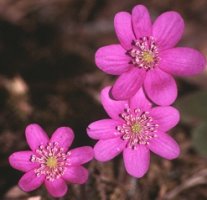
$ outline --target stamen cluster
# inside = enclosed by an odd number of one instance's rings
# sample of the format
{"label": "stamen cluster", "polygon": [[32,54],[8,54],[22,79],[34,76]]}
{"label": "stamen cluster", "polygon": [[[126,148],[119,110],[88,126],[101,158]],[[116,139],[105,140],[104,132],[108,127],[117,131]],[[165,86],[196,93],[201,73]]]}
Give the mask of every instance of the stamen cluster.
{"label": "stamen cluster", "polygon": [[128,55],[130,55],[132,59],[131,62],[136,66],[140,68],[142,68],[148,71],[149,70],[153,68],[158,64],[159,60],[159,52],[157,46],[153,37],[152,36],[150,37],[145,37],[139,38],[139,39],[132,42],[132,49],[128,51]]}
{"label": "stamen cluster", "polygon": [[70,152],[65,153],[63,148],[59,147],[59,144],[56,142],[53,143],[49,143],[46,146],[42,145],[37,149],[36,150],[36,154],[33,154],[31,157],[31,162],[35,162],[40,164],[40,167],[35,169],[34,170],[34,171],[38,177],[39,176],[43,174],[46,175],[46,179],[50,181],[54,181],[55,179],[59,178],[64,174],[65,168],[65,167],[69,165],[69,158]]}
{"label": "stamen cluster", "polygon": [[122,119],[125,121],[122,126],[117,126],[117,130],[122,134],[121,138],[127,141],[127,146],[134,149],[138,144],[142,144],[144,145],[149,144],[149,140],[158,136],[155,134],[157,130],[158,124],[154,123],[153,119],[149,114],[149,112],[144,112],[140,110],[142,109],[137,109],[131,110],[133,109],[127,108],[121,115]]}

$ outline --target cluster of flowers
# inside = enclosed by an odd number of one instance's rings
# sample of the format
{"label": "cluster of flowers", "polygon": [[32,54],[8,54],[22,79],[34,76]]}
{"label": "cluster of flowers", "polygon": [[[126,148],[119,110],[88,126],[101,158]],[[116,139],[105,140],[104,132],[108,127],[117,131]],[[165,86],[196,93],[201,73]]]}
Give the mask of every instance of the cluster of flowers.
{"label": "cluster of flowers", "polygon": [[93,159],[93,157],[99,161],[109,161],[122,152],[126,171],[131,175],[138,178],[142,177],[148,171],[150,160],[150,151],[166,159],[173,159],[179,156],[180,150],[179,146],[173,138],[166,133],[179,122],[179,114],[178,110],[170,105],[174,102],[177,96],[177,87],[172,75],[185,76],[194,75],[203,71],[206,63],[205,57],[199,52],[193,49],[180,47],[174,48],[182,36],[184,29],[184,23],[182,17],[177,13],[172,11],[163,13],[152,23],[147,9],[142,5],[138,5],[133,8],[131,15],[127,12],[120,12],[116,14],[114,22],[115,30],[120,43],[107,46],[100,48],[96,53],[95,57],[96,65],[103,71],[110,74],[119,76],[114,85],[104,88],[101,92],[101,102],[109,118],[93,122],[87,127],[87,132],[90,137],[98,141],[93,149],[87,146],[74,149],[67,151],[74,138],[73,131],[67,127],[62,127],[56,130],[50,139],[41,127],[36,124],[29,125],[26,129],[26,138],[31,150],[13,153],[9,158],[11,166],[25,173],[19,181],[20,188],[28,192],[38,188],[43,183],[50,194],[55,197],[62,197],[67,191],[67,183],[72,183],[81,184],[86,182],[88,177],[88,171],[81,165]]}

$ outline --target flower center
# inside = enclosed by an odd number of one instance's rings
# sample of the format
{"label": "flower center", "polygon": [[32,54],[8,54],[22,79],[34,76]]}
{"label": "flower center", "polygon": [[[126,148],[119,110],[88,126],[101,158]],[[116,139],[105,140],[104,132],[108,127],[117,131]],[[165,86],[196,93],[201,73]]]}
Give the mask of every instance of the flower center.
{"label": "flower center", "polygon": [[143,52],[142,58],[144,62],[149,64],[154,62],[154,57],[152,53],[153,52],[148,51],[144,51],[146,52]]}
{"label": "flower center", "polygon": [[116,127],[119,132],[121,133],[121,137],[122,139],[127,141],[127,147],[129,147],[135,149],[138,144],[146,145],[149,144],[149,141],[154,138],[158,136],[156,135],[158,124],[154,123],[154,122],[153,118],[149,115],[149,112],[143,112],[139,109],[136,109],[132,110],[128,107],[121,115],[121,116],[124,121],[122,125]]}
{"label": "flower center", "polygon": [[141,126],[140,124],[136,123],[132,125],[131,128],[132,133],[136,134],[140,134],[138,133],[140,132],[142,127]]}
{"label": "flower center", "polygon": [[153,37],[143,37],[138,40],[133,41],[132,47],[133,48],[126,53],[131,57],[131,63],[140,68],[142,68],[146,70],[147,71],[151,69],[155,68],[159,61],[159,52],[156,44]]}
{"label": "flower center", "polygon": [[64,173],[66,167],[70,165],[69,162],[69,158],[70,152],[65,153],[63,149],[64,148],[61,148],[57,142],[53,142],[55,143],[49,143],[46,145],[41,145],[35,152],[31,157],[31,162],[34,162],[39,164],[39,167],[34,169],[35,174],[38,176],[43,175],[41,174],[46,175],[46,179],[50,181],[54,181],[56,179],[61,177]]}
{"label": "flower center", "polygon": [[57,166],[57,161],[56,157],[49,157],[46,162],[47,167],[52,168],[58,167]]}

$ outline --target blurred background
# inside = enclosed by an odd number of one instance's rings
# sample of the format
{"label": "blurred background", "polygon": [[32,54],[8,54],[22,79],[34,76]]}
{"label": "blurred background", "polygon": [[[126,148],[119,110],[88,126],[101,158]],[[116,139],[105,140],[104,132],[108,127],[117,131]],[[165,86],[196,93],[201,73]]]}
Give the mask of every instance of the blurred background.
{"label": "blurred background", "polygon": [[[0,0],[0,148],[0,198],[6,200],[30,200],[51,199],[43,188],[28,194],[18,189],[17,184],[22,173],[11,168],[8,164],[8,156],[15,151],[26,150],[28,147],[25,140],[24,131],[27,124],[35,122],[40,124],[50,135],[56,128],[64,125],[72,127],[77,135],[73,147],[84,145],[93,145],[94,141],[90,140],[86,134],[86,126],[93,121],[107,117],[99,101],[99,92],[105,86],[113,83],[115,77],[105,74],[96,68],[94,61],[94,52],[101,46],[117,42],[113,26],[113,18],[116,12],[124,10],[129,11],[137,4],[142,3],[148,7],[154,20],[162,12],[169,10],[179,11],[185,20],[186,26],[185,33],[179,45],[196,48],[207,55],[207,0],[190,0],[186,1],[174,0],[142,0],[130,0],[126,1],[112,0]],[[110,162],[105,163],[91,162],[88,166],[90,173],[90,178],[87,184],[82,186],[69,186],[69,193],[62,199],[75,200],[169,200],[207,200],[207,72],[193,78],[177,79],[179,90],[179,97],[174,105],[180,109],[182,118],[180,124],[170,132],[180,145],[182,152],[180,157],[173,161],[167,161],[152,154],[150,170],[144,178],[136,179],[127,175],[124,169],[121,156]]]}

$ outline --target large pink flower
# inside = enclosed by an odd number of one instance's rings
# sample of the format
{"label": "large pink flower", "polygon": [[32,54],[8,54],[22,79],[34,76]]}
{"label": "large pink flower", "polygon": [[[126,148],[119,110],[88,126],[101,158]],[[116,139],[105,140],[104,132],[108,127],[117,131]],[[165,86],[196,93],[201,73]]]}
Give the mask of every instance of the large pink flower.
{"label": "large pink flower", "polygon": [[32,151],[22,151],[13,153],[9,158],[10,165],[14,168],[21,171],[26,172],[21,178],[19,182],[19,187],[23,190],[27,192],[37,189],[40,185],[44,183],[46,188],[50,194],[54,197],[61,197],[65,195],[68,189],[67,184],[68,183],[82,184],[86,182],[88,178],[88,171],[81,165],[89,161],[93,158],[93,148],[86,146],[77,148],[67,151],[72,142],[74,138],[74,133],[70,128],[66,127],[62,127],[57,129],[53,134],[50,140],[47,135],[44,131],[38,124],[32,124],[26,127],[26,138],[29,145]]}
{"label": "large pink flower", "polygon": [[129,101],[116,101],[110,98],[109,93],[111,87],[107,87],[101,91],[101,100],[104,108],[110,117],[110,119],[103,119],[92,123],[88,126],[87,133],[91,138],[99,140],[94,147],[95,158],[100,161],[107,161],[112,159],[123,151],[123,157],[126,170],[129,174],[135,177],[142,177],[147,171],[149,167],[150,157],[150,151],[151,151],[158,155],[167,159],[173,159],[179,156],[180,150],[178,145],[173,138],[166,133],[166,132],[177,124],[179,120],[179,113],[175,108],[168,106],[152,107],[150,103],[145,96],[141,88]]}
{"label": "large pink flower", "polygon": [[201,72],[204,68],[206,61],[204,56],[196,50],[191,48],[173,48],[178,42],[180,40],[184,30],[184,23],[182,17],[177,12],[171,11],[161,14],[152,25],[151,19],[147,9],[142,5],[136,5],[132,11],[132,16],[127,12],[120,12],[116,14],[114,21],[115,30],[120,43],[107,46],[100,48],[96,53],[95,58],[96,64],[100,69],[109,74],[116,75],[120,75],[116,81],[112,88],[112,95],[115,100],[126,100],[135,94],[142,85],[146,93],[152,101],[159,105],[169,105],[173,103],[177,95],[177,90],[176,83],[172,75],[185,76],[195,75]]}

